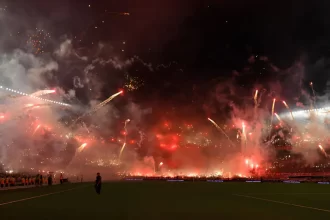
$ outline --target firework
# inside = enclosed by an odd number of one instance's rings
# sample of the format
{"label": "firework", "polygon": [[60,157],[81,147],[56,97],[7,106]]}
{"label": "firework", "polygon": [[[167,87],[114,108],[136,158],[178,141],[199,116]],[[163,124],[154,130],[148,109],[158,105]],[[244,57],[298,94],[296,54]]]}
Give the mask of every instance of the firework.
{"label": "firework", "polygon": [[123,91],[121,91],[119,92],[114,94],[107,99],[102,102],[93,108],[91,112],[95,112],[104,106],[108,103],[113,99],[119,95],[123,93]]}
{"label": "firework", "polygon": [[282,121],[280,117],[277,113],[274,113],[274,114],[279,121],[279,122],[283,122]]}
{"label": "firework", "polygon": [[128,91],[134,91],[138,89],[145,84],[144,83],[144,82],[137,77],[130,77],[127,73],[126,78],[127,82],[126,83],[124,86]]}
{"label": "firework", "polygon": [[245,153],[247,149],[247,140],[246,131],[246,127],[244,122],[242,122],[242,142],[244,145]]}
{"label": "firework", "polygon": [[102,102],[96,106],[90,111],[80,116],[75,120],[73,122],[71,126],[71,127],[75,125],[77,122],[77,121],[86,116],[92,114],[97,111],[108,103],[113,99],[119,95],[123,93],[123,91],[121,91],[119,92],[114,94],[107,99]]}
{"label": "firework", "polygon": [[274,114],[280,123],[279,125],[282,127],[283,122],[280,117],[277,113],[274,113]]}
{"label": "firework", "polygon": [[23,109],[26,110],[30,110],[38,108],[43,107],[49,106],[51,104],[26,104]]}
{"label": "firework", "polygon": [[276,100],[274,97],[272,105],[271,120],[269,128],[269,138],[271,134],[272,125],[273,125],[274,112]]}
{"label": "firework", "polygon": [[215,123],[217,122],[215,122],[210,118],[207,119],[219,130],[224,134],[229,141],[232,146],[236,146],[234,144],[229,137],[225,132],[220,126]]}
{"label": "firework", "polygon": [[125,121],[124,128],[124,132],[125,130],[124,137],[124,142],[119,154],[119,161],[126,145],[127,135],[127,123],[131,122],[130,121],[130,119],[128,119]]}
{"label": "firework", "polygon": [[326,157],[328,157],[328,154],[327,154],[322,146],[322,145],[319,144],[318,146],[321,151],[325,156]]}
{"label": "firework", "polygon": [[257,117],[257,113],[258,103],[258,98],[257,100],[258,96],[258,90],[255,91],[254,100],[254,109],[255,113],[254,111],[255,117]]}
{"label": "firework", "polygon": [[34,131],[32,135],[33,136],[37,131],[40,127],[42,125],[39,124]]}
{"label": "firework", "polygon": [[41,29],[37,29],[37,27],[34,33],[29,35],[28,37],[27,44],[32,50],[34,54],[39,54],[44,53],[45,48],[47,45],[47,44],[51,37],[49,33]]}
{"label": "firework", "polygon": [[271,125],[273,121],[274,112],[276,100],[274,97],[272,105],[272,110],[271,115],[272,113],[271,118]]}
{"label": "firework", "polygon": [[84,150],[87,145],[87,143],[83,143],[77,150],[78,153],[80,153]]}
{"label": "firework", "polygon": [[38,91],[34,93],[30,94],[30,96],[35,96],[36,97],[45,95],[54,93],[57,91],[53,90],[41,90],[39,91]]}
{"label": "firework", "polygon": [[257,104],[258,90],[255,91],[254,100],[256,106]]}
{"label": "firework", "polygon": [[313,87],[313,82],[309,82],[311,83],[309,84],[311,88],[313,95],[313,108],[315,108],[315,102],[316,100],[315,91]]}
{"label": "firework", "polygon": [[282,101],[282,102],[289,111],[291,116],[291,120],[293,121],[294,119],[293,114],[290,108],[285,101]]}
{"label": "firework", "polygon": [[[64,103],[60,102],[47,99],[42,98],[38,96],[34,95],[36,93],[30,94],[28,94],[20,91],[5,87],[0,85],[0,89],[5,90],[3,91],[15,93],[22,96],[26,96],[32,98],[37,99],[41,101],[49,102],[49,103],[61,105],[66,106],[71,106],[71,105]],[[37,93],[37,95],[40,94],[40,91],[36,92]],[[54,91],[52,90],[47,90],[50,91]],[[46,90],[41,90],[44,91]],[[43,94],[42,92],[41,94]]]}

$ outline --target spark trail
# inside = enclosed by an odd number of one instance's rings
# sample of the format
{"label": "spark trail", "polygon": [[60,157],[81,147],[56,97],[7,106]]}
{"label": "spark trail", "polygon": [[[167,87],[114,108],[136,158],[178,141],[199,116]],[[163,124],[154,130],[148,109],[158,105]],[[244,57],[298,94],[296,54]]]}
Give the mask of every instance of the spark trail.
{"label": "spark trail", "polygon": [[108,103],[113,99],[119,95],[123,93],[123,91],[121,91],[112,95],[108,98],[96,106],[90,111],[80,116],[74,121],[73,122],[71,126],[69,127],[73,127],[77,122],[78,121],[82,118],[88,115],[90,115],[94,113],[104,106]]}
{"label": "spark trail", "polygon": [[282,101],[282,102],[289,111],[291,116],[292,121],[294,121],[294,119],[292,111],[285,101]]}
{"label": "spark trail", "polygon": [[210,118],[207,119],[219,130],[224,134],[229,141],[232,146],[236,146],[234,144],[229,137],[225,132],[220,126],[215,123],[217,122],[215,122]]}
{"label": "spark trail", "polygon": [[87,143],[83,143],[77,150],[78,153],[80,153],[84,150],[87,145]]}
{"label": "spark trail", "polygon": [[128,119],[125,121],[124,128],[125,133],[124,136],[125,134],[124,138],[124,142],[119,154],[119,161],[126,145],[127,137],[127,125],[130,121],[130,119]]}
{"label": "spark trail", "polygon": [[310,86],[313,94],[313,106],[312,104],[313,108],[312,110],[316,109],[315,108],[315,102],[316,100],[315,91],[313,87],[313,82],[310,82]]}
{"label": "spark trail", "polygon": [[40,127],[42,125],[39,124],[34,131],[32,135],[33,136],[37,131]]}
{"label": "spark trail", "polygon": [[319,144],[318,146],[322,152],[325,156],[326,157],[328,158],[329,156],[325,151],[323,147],[321,147],[323,146]]}

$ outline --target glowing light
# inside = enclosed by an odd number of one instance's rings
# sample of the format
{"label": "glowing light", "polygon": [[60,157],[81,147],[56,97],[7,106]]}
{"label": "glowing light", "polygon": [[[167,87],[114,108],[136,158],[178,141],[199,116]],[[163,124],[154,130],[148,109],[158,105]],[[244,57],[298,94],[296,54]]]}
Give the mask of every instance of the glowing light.
{"label": "glowing light", "polygon": [[210,118],[207,119],[219,130],[224,134],[229,141],[232,146],[236,146],[234,144],[224,130],[214,121]]}
{"label": "glowing light", "polygon": [[281,122],[281,119],[277,113],[274,113],[277,119]]}
{"label": "glowing light", "polygon": [[125,137],[124,138],[124,142],[119,154],[119,155],[118,159],[119,157],[119,161],[124,150],[126,145],[127,138],[126,134],[127,136],[127,125],[130,121],[130,119],[126,119],[128,120],[125,120],[124,129],[125,130],[124,133]]}
{"label": "glowing light", "polygon": [[322,145],[319,144],[318,146],[322,152],[325,156],[326,157],[328,157],[328,154],[327,154],[322,146]]}
{"label": "glowing light", "polygon": [[76,150],[80,153],[84,150],[87,145],[87,143],[84,143]]}
{"label": "glowing light", "polygon": [[[0,89],[4,90],[8,92],[17,93],[15,94],[26,96],[32,98],[37,99],[41,101],[48,102],[52,104],[56,104],[66,106],[71,106],[71,105],[61,102],[51,100],[47,99],[46,99],[39,97],[41,95],[45,93],[43,93],[39,94],[39,92],[31,94],[29,94],[16,90],[5,87],[0,85]],[[51,90],[46,90],[47,91],[53,91]],[[42,90],[42,91],[46,91],[44,90]]]}
{"label": "glowing light", "polygon": [[34,135],[38,129],[39,129],[41,125],[39,124],[34,131],[32,135]]}
{"label": "glowing light", "polygon": [[258,90],[255,91],[254,100],[256,100],[258,95]]}

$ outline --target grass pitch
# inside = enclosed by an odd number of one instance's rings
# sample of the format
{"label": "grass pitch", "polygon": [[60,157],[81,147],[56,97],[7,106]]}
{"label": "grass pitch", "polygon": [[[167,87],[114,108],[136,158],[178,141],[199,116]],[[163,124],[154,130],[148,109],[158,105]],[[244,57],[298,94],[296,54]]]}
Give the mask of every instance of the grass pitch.
{"label": "grass pitch", "polygon": [[101,196],[96,194],[92,184],[67,184],[49,187],[34,188],[4,191],[0,191],[0,219],[81,219],[153,219],[208,219],[212,218],[223,219],[274,219],[278,220],[291,219],[330,219],[330,185],[308,184],[255,183],[219,183],[197,182],[149,182],[119,182],[103,183]]}

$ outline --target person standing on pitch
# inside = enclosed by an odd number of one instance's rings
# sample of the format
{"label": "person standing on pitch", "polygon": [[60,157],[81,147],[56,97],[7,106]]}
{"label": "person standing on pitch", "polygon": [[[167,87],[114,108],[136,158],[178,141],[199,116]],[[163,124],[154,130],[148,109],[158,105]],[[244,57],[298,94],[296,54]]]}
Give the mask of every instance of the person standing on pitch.
{"label": "person standing on pitch", "polygon": [[95,185],[95,189],[98,195],[99,193],[100,195],[101,189],[101,179],[102,179],[100,175],[100,173],[97,173]]}

